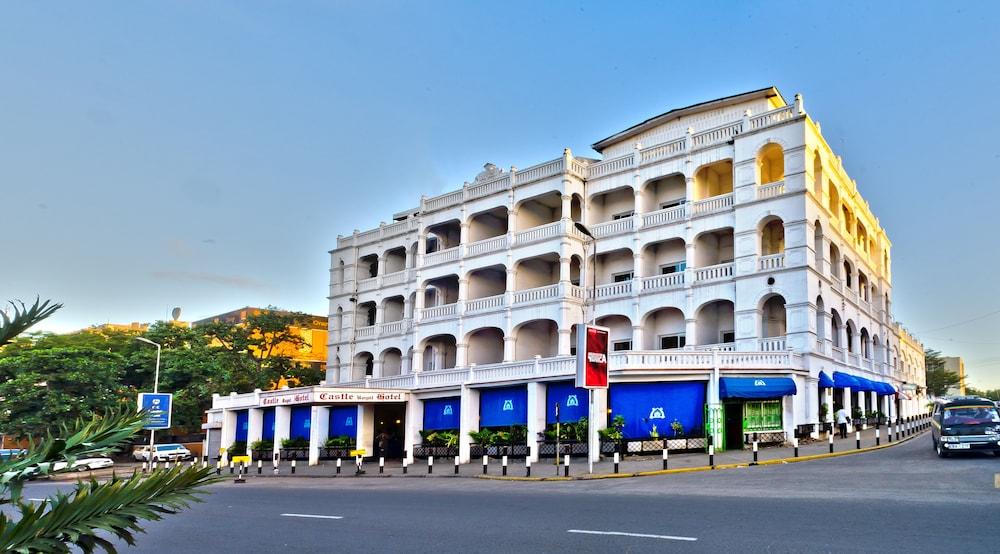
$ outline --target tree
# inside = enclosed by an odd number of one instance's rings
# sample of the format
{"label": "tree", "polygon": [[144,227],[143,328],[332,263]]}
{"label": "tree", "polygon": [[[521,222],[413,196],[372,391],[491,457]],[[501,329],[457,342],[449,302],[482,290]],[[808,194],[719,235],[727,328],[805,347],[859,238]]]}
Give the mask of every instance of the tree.
{"label": "tree", "polygon": [[[155,471],[148,476],[136,474],[128,478],[113,477],[108,481],[79,481],[70,493],[58,493],[39,503],[25,502],[22,495],[23,485],[28,479],[69,470],[75,460],[84,457],[104,455],[128,443],[143,427],[147,415],[122,406],[119,412],[92,418],[89,422],[77,421],[72,432],[63,428],[65,439],[50,434],[43,440],[32,445],[23,456],[0,461],[0,503],[10,504],[12,508],[0,513],[0,550],[7,552],[70,552],[71,545],[89,553],[98,548],[114,554],[117,548],[105,537],[109,534],[133,546],[136,532],[141,532],[140,521],[152,521],[177,512],[198,499],[199,489],[215,480],[210,469],[181,469]],[[0,347],[9,344],[19,334],[55,312],[61,305],[36,302],[31,308],[13,303],[12,315],[3,312],[0,322]],[[55,469],[58,462],[66,463],[62,470]]]}
{"label": "tree", "polygon": [[120,379],[124,358],[120,355],[91,348],[54,348],[28,350],[0,359],[0,396],[3,400],[4,410],[0,412],[0,432],[20,437],[43,435],[47,432],[57,432],[60,427],[81,419],[86,421],[118,405],[129,396]]}
{"label": "tree", "polygon": [[981,397],[997,401],[1000,400],[1000,389],[984,390],[971,387],[966,387],[967,393],[968,395]]}
{"label": "tree", "polygon": [[925,351],[925,359],[926,385],[928,393],[933,396],[942,396],[946,394],[948,389],[959,384],[960,378],[957,372],[946,370],[944,366],[944,361],[939,351],[927,348]]}

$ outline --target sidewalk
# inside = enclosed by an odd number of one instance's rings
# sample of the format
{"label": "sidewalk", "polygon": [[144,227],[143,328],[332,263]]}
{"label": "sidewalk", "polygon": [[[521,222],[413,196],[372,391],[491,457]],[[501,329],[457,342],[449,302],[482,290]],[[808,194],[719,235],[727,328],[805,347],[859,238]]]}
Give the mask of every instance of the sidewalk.
{"label": "sidewalk", "polygon": [[[431,477],[484,477],[481,457],[459,466],[457,476],[453,458],[435,458],[433,472],[429,473],[427,460],[418,460],[407,468],[405,475],[400,460],[387,460],[381,474],[377,461],[366,461],[364,465],[365,474],[356,477],[354,459],[342,459],[340,475],[336,470],[336,460],[323,460],[316,467],[301,462],[296,464],[294,476],[289,462],[282,460],[276,475],[270,462],[264,462],[259,475],[256,463],[248,469],[247,479],[270,477],[336,477],[340,478]],[[613,476],[629,476],[663,470],[662,454],[651,456],[630,456],[620,462],[617,474],[611,456],[594,463],[594,474],[588,474],[588,463],[584,457],[572,457],[568,474],[570,478],[596,478]],[[708,469],[709,457],[707,453],[671,453],[667,464],[670,470]],[[714,456],[714,466],[751,465],[754,459],[750,446],[744,450],[734,450],[718,453]],[[563,478],[566,474],[564,465],[556,468],[554,459],[544,458],[531,465],[530,478]],[[757,459],[759,463],[775,463],[779,460],[794,458],[795,452],[791,446],[759,447]],[[826,456],[829,452],[829,443],[823,433],[821,440],[809,440],[799,446],[799,457]],[[834,453],[841,456],[858,450],[855,435],[852,431],[847,439],[834,438]],[[521,478],[528,476],[524,459],[509,458],[506,477]],[[894,435],[889,444],[886,427],[880,428],[880,446],[895,444],[919,435],[926,428],[925,424],[923,428],[900,438]],[[503,476],[502,459],[498,457],[489,457],[485,477],[498,478]],[[861,445],[862,451],[876,446],[876,430],[871,428],[861,432]],[[223,469],[223,475],[229,474],[229,469]]]}

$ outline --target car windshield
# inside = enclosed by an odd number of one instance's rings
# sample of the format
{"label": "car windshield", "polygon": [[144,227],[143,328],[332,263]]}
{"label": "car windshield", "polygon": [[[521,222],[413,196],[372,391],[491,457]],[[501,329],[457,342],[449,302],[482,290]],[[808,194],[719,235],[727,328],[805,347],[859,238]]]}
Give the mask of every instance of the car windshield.
{"label": "car windshield", "polygon": [[179,445],[159,445],[158,444],[157,449],[162,451],[173,450],[177,450],[179,447]]}
{"label": "car windshield", "polygon": [[943,421],[943,425],[972,425],[994,423],[1000,423],[1000,416],[996,408],[988,406],[963,406],[961,407],[947,408],[944,410]]}

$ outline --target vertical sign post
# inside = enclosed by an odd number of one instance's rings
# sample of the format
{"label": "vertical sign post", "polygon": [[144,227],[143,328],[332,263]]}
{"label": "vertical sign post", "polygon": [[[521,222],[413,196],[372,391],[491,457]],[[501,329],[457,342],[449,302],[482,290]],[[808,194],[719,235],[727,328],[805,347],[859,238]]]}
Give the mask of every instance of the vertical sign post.
{"label": "vertical sign post", "polygon": [[588,438],[588,452],[589,472],[593,474],[593,460],[599,449],[596,422],[598,416],[595,412],[593,393],[593,389],[608,389],[608,379],[609,328],[586,324],[577,324],[577,371],[576,386],[588,389],[589,413]]}

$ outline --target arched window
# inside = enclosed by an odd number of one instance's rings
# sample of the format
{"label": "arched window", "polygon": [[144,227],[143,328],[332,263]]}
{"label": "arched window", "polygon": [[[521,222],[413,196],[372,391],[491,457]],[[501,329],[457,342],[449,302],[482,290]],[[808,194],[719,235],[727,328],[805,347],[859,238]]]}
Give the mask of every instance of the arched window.
{"label": "arched window", "polygon": [[782,147],[778,144],[774,143],[769,143],[760,150],[757,157],[758,167],[758,184],[764,184],[778,182],[784,180],[784,156]]}
{"label": "arched window", "polygon": [[821,158],[819,153],[817,150],[814,154],[813,163],[813,173],[814,193],[818,198],[822,199],[823,193],[823,171]]}
{"label": "arched window", "polygon": [[770,255],[779,254],[784,252],[785,240],[783,222],[776,217],[766,221],[761,228],[760,234],[761,240],[761,255]]}

